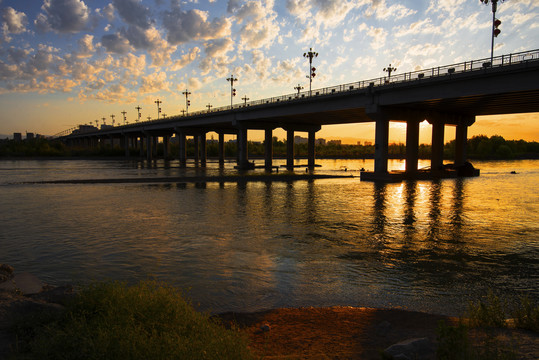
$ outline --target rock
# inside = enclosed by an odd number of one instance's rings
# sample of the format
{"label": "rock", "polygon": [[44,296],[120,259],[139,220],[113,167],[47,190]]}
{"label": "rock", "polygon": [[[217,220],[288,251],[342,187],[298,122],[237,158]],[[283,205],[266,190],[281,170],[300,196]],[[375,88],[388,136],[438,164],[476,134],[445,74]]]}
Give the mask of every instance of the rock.
{"label": "rock", "polygon": [[384,321],[382,322],[376,326],[375,330],[375,334],[378,336],[382,337],[386,337],[390,330],[391,330],[392,326],[388,321]]}
{"label": "rock", "polygon": [[17,290],[21,292],[24,295],[39,293],[43,288],[44,284],[35,276],[29,273],[20,273],[22,274],[17,274],[11,279],[0,284],[0,290],[14,291]]}
{"label": "rock", "polygon": [[412,339],[405,340],[396,344],[392,345],[384,350],[384,355],[391,359],[415,359],[419,360],[424,359],[430,359],[434,358],[435,353],[433,344],[431,342],[428,338],[416,338]]}
{"label": "rock", "polygon": [[12,266],[5,264],[1,264],[0,267],[0,283],[2,283],[6,281],[11,279],[13,277],[13,273],[14,269]]}

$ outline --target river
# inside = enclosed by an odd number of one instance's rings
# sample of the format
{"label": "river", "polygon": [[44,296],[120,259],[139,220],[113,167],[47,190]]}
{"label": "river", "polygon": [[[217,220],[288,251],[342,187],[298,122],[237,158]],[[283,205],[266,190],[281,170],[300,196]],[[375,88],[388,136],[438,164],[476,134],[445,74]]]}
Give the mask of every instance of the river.
{"label": "river", "polygon": [[[206,169],[190,167],[181,170],[177,161],[148,163],[131,160],[1,160],[0,167],[0,262],[13,265],[18,272],[30,272],[55,285],[105,279],[118,279],[132,283],[142,279],[157,278],[181,288],[197,308],[213,312],[258,310],[281,307],[345,305],[375,307],[395,307],[451,315],[462,314],[469,301],[485,295],[489,288],[503,295],[527,294],[539,301],[539,160],[473,162],[481,171],[481,177],[381,184],[359,181],[359,168],[373,169],[373,160],[317,160],[319,174],[349,174],[357,177],[288,182],[165,183],[39,184],[28,182],[74,179],[112,179],[234,174],[233,163],[228,163],[223,171],[212,161]],[[404,161],[390,160],[389,169],[403,169]]]}

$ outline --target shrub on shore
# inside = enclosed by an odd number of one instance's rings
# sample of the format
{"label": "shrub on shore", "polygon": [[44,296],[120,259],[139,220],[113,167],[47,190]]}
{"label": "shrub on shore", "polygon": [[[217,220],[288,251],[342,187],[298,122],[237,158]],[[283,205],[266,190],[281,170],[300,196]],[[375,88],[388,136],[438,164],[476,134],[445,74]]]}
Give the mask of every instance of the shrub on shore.
{"label": "shrub on shore", "polygon": [[95,283],[83,288],[60,316],[42,318],[19,329],[17,348],[13,358],[66,359],[252,359],[247,338],[234,329],[226,329],[209,315],[198,312],[171,286],[154,281],[144,281],[133,287],[119,282],[105,282]]}

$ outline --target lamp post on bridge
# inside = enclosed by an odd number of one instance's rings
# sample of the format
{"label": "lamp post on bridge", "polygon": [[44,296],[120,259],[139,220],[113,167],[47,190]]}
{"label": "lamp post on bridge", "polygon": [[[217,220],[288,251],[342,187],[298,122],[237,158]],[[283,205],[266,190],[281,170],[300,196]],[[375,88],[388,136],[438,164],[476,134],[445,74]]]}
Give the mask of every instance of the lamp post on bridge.
{"label": "lamp post on bridge", "polygon": [[318,56],[318,53],[312,51],[312,48],[310,48],[309,52],[304,53],[303,55],[304,57],[309,59],[309,76],[306,77],[309,79],[309,96],[313,95],[312,94],[312,78],[316,76],[315,72],[316,68],[312,67],[312,62],[313,58]]}
{"label": "lamp post on bridge", "polygon": [[210,111],[213,106],[210,104],[206,105],[207,109],[208,107],[208,112],[210,112]]}
{"label": "lamp post on bridge", "polygon": [[238,79],[233,77],[235,76],[233,75],[230,76],[232,77],[225,79],[230,82],[231,86],[231,110],[233,106],[233,98],[236,94],[236,90],[233,86],[235,81],[238,81]]}
{"label": "lamp post on bridge", "polygon": [[125,110],[121,112],[123,115],[124,126],[126,123],[126,113],[127,113]]}
{"label": "lamp post on bridge", "polygon": [[158,99],[155,101],[153,102],[157,104],[157,120],[159,120],[159,115],[161,111],[160,104],[163,102],[161,101]]}
{"label": "lamp post on bridge", "polygon": [[298,85],[293,88],[298,91],[296,92],[298,93],[297,96],[299,98],[300,91],[304,89],[299,83]]}
{"label": "lamp post on bridge", "polygon": [[184,109],[181,110],[182,116],[185,116],[186,112],[186,110]]}
{"label": "lamp post on bridge", "polygon": [[112,120],[112,126],[114,126],[115,120],[115,116],[116,115],[112,114],[110,116]]}
{"label": "lamp post on bridge", "polygon": [[192,93],[190,92],[186,89],[182,94],[185,95],[186,99],[186,107],[185,114],[188,115],[188,109],[190,105],[190,99],[189,101],[188,96]]}
{"label": "lamp post on bridge", "polygon": [[494,37],[496,37],[500,34],[501,30],[497,28],[501,25],[501,22],[498,18],[497,20],[495,16],[497,9],[497,5],[498,1],[502,2],[505,0],[481,0],[480,1],[480,2],[488,6],[489,2],[492,4],[492,11],[493,15],[492,20],[491,46],[491,66],[493,66],[493,57],[494,41]]}
{"label": "lamp post on bridge", "polygon": [[388,67],[383,69],[383,71],[388,73],[388,82],[390,81],[391,73],[397,70],[397,68],[391,66],[391,65],[390,63]]}
{"label": "lamp post on bridge", "polygon": [[247,102],[249,99],[246,95],[241,99],[244,100],[244,106],[246,107]]}
{"label": "lamp post on bridge", "polygon": [[138,113],[138,117],[136,121],[136,122],[140,121],[141,116],[141,112],[140,111],[142,108],[139,106],[135,107],[135,109],[136,109]]}

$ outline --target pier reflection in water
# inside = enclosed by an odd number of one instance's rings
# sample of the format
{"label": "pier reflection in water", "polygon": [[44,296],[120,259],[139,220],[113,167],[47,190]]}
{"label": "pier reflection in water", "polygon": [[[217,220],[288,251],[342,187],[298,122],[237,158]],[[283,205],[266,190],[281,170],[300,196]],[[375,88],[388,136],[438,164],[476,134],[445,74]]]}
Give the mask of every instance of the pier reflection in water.
{"label": "pier reflection in water", "polygon": [[[184,289],[200,308],[216,311],[249,311],[285,306],[316,306],[339,305],[370,306],[400,306],[412,309],[452,314],[460,313],[471,299],[491,288],[510,294],[520,290],[538,298],[539,250],[539,196],[534,189],[539,179],[539,162],[514,162],[505,166],[519,169],[522,177],[510,177],[502,164],[482,164],[482,176],[474,179],[406,182],[395,184],[364,183],[356,179],[341,179],[287,182],[55,185],[9,184],[10,171],[4,170],[0,216],[3,220],[0,236],[1,261],[13,264],[16,268],[40,274],[48,281],[83,281],[106,278],[134,281],[154,276]],[[114,163],[91,163],[90,167],[100,166],[109,177],[141,176],[178,176],[190,171],[200,173],[200,169],[119,167]],[[16,180],[57,177],[57,163],[48,164],[51,174],[42,173],[48,166],[41,163],[39,169],[13,175]],[[70,171],[63,169],[63,177],[80,176],[80,163]],[[365,167],[365,163],[350,164],[348,169]],[[322,168],[332,170],[331,161]],[[338,169],[342,162],[335,162],[333,168]]]}

